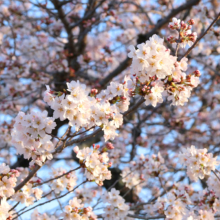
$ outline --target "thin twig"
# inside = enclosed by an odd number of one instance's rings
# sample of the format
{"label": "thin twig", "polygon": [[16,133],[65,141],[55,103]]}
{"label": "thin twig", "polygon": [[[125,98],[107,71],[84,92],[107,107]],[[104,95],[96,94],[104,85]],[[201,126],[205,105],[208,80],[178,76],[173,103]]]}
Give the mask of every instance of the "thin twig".
{"label": "thin twig", "polygon": [[69,191],[66,193],[60,196],[45,202],[39,204],[21,213],[14,218],[12,219],[15,220],[16,219],[23,214],[31,210],[35,209],[35,208],[51,202],[57,199],[59,199],[63,197],[72,192],[80,186],[87,182],[87,180],[83,182],[74,188],[73,190]]}
{"label": "thin twig", "polygon": [[202,33],[198,39],[197,37],[197,39],[194,43],[186,52],[181,58],[180,60],[188,55],[197,44],[209,31],[212,27],[218,20],[220,17],[220,13],[219,13],[210,25],[203,34]]}
{"label": "thin twig", "polygon": [[48,180],[44,182],[38,184],[34,187],[39,186],[40,186],[44,184],[52,181],[62,177],[68,174],[77,170],[81,168],[80,166],[76,168],[65,173],[54,178]]}
{"label": "thin twig", "polygon": [[213,169],[212,171],[219,181],[220,181],[220,178],[219,177]]}
{"label": "thin twig", "polygon": [[128,214],[128,217],[134,218],[147,220],[154,219],[158,219],[163,218],[164,220],[165,216],[165,215],[156,216],[152,217],[147,217],[136,215]]}
{"label": "thin twig", "polygon": [[17,206],[20,202],[17,202],[9,211],[9,212],[16,208]]}

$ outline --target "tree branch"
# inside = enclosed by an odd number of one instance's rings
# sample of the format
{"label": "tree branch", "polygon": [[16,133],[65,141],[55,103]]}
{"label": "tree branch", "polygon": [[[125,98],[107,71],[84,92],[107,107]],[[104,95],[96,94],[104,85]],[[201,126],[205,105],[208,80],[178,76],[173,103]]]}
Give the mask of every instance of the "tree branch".
{"label": "tree branch", "polygon": [[158,219],[163,218],[164,220],[165,216],[165,215],[156,216],[152,217],[147,217],[136,215],[128,214],[128,217],[140,219],[149,220],[154,219]]}
{"label": "tree branch", "polygon": [[197,38],[197,39],[194,43],[186,52],[180,59],[180,60],[188,55],[197,44],[209,31],[212,27],[218,20],[220,17],[220,12],[209,26],[204,33],[201,34],[199,38]]}
{"label": "tree branch", "polygon": [[[197,4],[202,0],[190,0],[192,1],[188,1],[184,4],[175,9],[172,10],[169,14],[169,15],[164,18],[159,22],[157,24],[151,31],[145,34],[139,34],[137,41],[138,44],[142,43],[149,39],[152,35],[156,34],[163,26],[169,22],[171,18],[175,16],[182,11],[188,9]],[[104,88],[106,84],[110,81],[116,76],[118,75],[128,67],[131,63],[132,59],[131,58],[127,58],[123,61],[122,61],[120,65],[107,76],[98,83],[101,85],[101,88]]]}

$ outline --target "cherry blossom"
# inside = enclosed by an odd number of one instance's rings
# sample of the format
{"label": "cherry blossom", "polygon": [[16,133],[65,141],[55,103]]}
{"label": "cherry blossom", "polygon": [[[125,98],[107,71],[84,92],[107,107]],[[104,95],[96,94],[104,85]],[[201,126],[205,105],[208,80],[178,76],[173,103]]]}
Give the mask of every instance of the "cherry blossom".
{"label": "cherry blossom", "polygon": [[220,215],[220,179],[219,162],[220,130],[220,98],[219,55],[220,51],[219,4],[217,0],[207,1],[194,0],[182,1],[170,1],[166,0],[150,1],[141,0],[127,1],[106,1],[17,0],[12,1],[2,0],[0,4],[0,109],[1,113],[0,146],[0,219],[5,220],[19,219],[48,220],[79,219],[86,220],[103,219],[107,220],[146,219],[189,220],[218,219]]}

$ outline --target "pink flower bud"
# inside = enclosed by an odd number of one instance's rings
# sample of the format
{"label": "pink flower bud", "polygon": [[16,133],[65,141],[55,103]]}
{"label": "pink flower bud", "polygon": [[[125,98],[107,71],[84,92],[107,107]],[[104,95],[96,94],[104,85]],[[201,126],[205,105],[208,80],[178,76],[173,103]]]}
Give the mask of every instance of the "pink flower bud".
{"label": "pink flower bud", "polygon": [[83,209],[83,213],[86,214],[90,211],[89,210],[87,206],[86,208]]}
{"label": "pink flower bud", "polygon": [[136,162],[134,160],[132,165],[135,166],[136,164]]}
{"label": "pink flower bud", "polygon": [[101,182],[97,185],[102,186],[103,186],[103,182]]}
{"label": "pink flower bud", "polygon": [[187,28],[187,24],[184,23],[184,21],[181,21],[181,29],[186,29]]}
{"label": "pink flower bud", "polygon": [[98,150],[100,147],[100,145],[96,145],[95,148],[96,149]]}
{"label": "pink flower bud", "polygon": [[109,114],[112,119],[114,117],[113,113],[111,113]]}
{"label": "pink flower bud", "polygon": [[91,92],[94,96],[95,95],[98,93],[98,90],[94,88],[91,90]]}
{"label": "pink flower bud", "polygon": [[74,207],[73,210],[74,212],[78,213],[79,211],[77,207]]}
{"label": "pink flower bud", "polygon": [[11,169],[10,172],[15,173],[18,171],[14,169]]}
{"label": "pink flower bud", "polygon": [[193,25],[195,23],[194,19],[191,19],[188,21],[189,25]]}
{"label": "pink flower bud", "polygon": [[121,98],[123,101],[127,100],[127,98],[123,96],[121,96]]}
{"label": "pink flower bud", "polygon": [[140,180],[145,180],[144,175],[142,173],[140,176]]}
{"label": "pink flower bud", "polygon": [[79,147],[77,146],[75,146],[73,150],[77,155],[79,151]]}
{"label": "pink flower bud", "polygon": [[103,5],[103,9],[106,10],[108,9],[108,4],[104,3]]}
{"label": "pink flower bud", "polygon": [[114,11],[110,11],[110,13],[113,17],[115,15]]}
{"label": "pink flower bud", "polygon": [[108,142],[106,145],[107,149],[111,150],[115,148],[114,147],[112,143]]}
{"label": "pink flower bud", "polygon": [[173,29],[174,27],[174,26],[170,24],[169,23],[168,28]]}
{"label": "pink flower bud", "polygon": [[196,77],[200,77],[201,76],[201,72],[199,70],[195,70],[194,73],[194,74]]}

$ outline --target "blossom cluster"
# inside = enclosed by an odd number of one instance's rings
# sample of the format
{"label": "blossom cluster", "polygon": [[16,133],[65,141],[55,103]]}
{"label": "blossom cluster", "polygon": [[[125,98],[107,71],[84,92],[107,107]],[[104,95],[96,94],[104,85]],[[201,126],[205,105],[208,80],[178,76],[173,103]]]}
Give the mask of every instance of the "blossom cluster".
{"label": "blossom cluster", "polygon": [[177,185],[179,184],[175,185],[171,191],[167,193],[167,198],[163,198],[159,197],[156,202],[157,203],[153,204],[145,205],[144,208],[147,212],[148,215],[154,215],[154,211],[161,214],[165,214],[166,218],[170,220],[180,220],[186,213],[186,204],[190,204],[189,197],[188,193],[191,193],[191,189],[190,187],[188,188],[184,185]]}
{"label": "blossom cluster", "polygon": [[126,87],[126,84],[112,83],[107,88],[107,89],[98,94],[96,98],[94,97],[97,93],[97,89],[92,89],[92,90],[89,96],[89,91],[87,91],[86,85],[82,84],[78,81],[72,81],[69,83],[67,83],[68,91],[71,93],[66,95],[61,92],[56,93],[50,90],[50,89],[47,85],[47,90],[44,95],[44,101],[46,101],[54,111],[53,116],[55,118],[60,118],[61,122],[62,121],[68,118],[70,126],[75,126],[76,131],[82,128],[90,128],[94,126],[99,126],[104,130],[104,134],[105,140],[112,139],[117,136],[116,129],[123,124],[123,117],[121,113],[127,110],[129,105],[128,94]]}
{"label": "blossom cluster", "polygon": [[[66,170],[60,167],[61,168],[54,169],[52,173],[53,174],[53,178],[57,178],[56,179],[52,181],[51,186],[52,190],[54,190],[54,192],[58,194],[59,193],[65,189],[65,188],[70,191],[76,186],[77,176],[76,178],[75,172],[71,172],[65,175],[63,174],[67,173]],[[60,176],[63,175],[62,177],[58,178],[58,176]]]}
{"label": "blossom cluster", "polygon": [[125,205],[125,200],[118,194],[121,193],[117,190],[113,188],[112,188],[110,192],[105,192],[102,196],[103,203],[107,203],[110,205],[108,205],[104,208],[104,212],[103,216],[105,220],[115,219],[117,220],[128,219],[128,217],[125,217],[128,215],[129,211],[129,207],[126,203]]}
{"label": "blossom cluster", "polygon": [[133,90],[133,94],[138,94],[144,96],[146,105],[152,104],[154,107],[159,103],[163,103],[163,96],[167,96],[167,100],[172,101],[171,105],[184,105],[185,101],[186,103],[191,94],[192,88],[197,87],[199,83],[199,78],[200,74],[199,71],[187,76],[185,72],[187,69],[187,58],[184,58],[177,62],[177,57],[171,55],[169,50],[163,45],[163,39],[156,35],[153,35],[146,43],[138,44],[136,49],[132,46],[130,46],[130,53],[127,55],[132,58],[131,71],[134,77],[133,82],[129,84],[129,89]]}
{"label": "blossom cluster", "polygon": [[208,179],[207,183],[209,190],[213,191],[213,193],[214,191],[216,195],[219,199],[220,197],[220,183],[219,179],[215,176],[214,175],[210,175],[210,177]]}
{"label": "blossom cluster", "polygon": [[11,207],[7,202],[6,198],[5,197],[1,199],[0,210],[0,217],[2,220],[11,219],[12,219],[12,215],[8,213],[10,212],[9,211]]}
{"label": "blossom cluster", "polygon": [[[18,180],[23,176],[19,174],[22,174],[24,174],[26,169],[18,169],[20,168],[14,169],[10,169],[10,167],[4,163],[0,165],[1,174],[0,172],[0,189],[1,205],[0,207],[1,219],[7,219],[8,216],[9,218],[9,212],[8,214],[9,208],[10,206],[7,204],[6,199],[10,197],[15,201],[19,202],[23,204],[23,203],[27,206],[32,205],[36,197],[37,200],[41,199],[43,191],[41,189],[37,188],[33,188],[33,184],[39,183],[39,179],[35,177],[34,177],[19,191],[15,193],[14,189]],[[1,211],[3,207],[4,211]],[[22,172],[22,170],[24,171],[23,173]]]}
{"label": "blossom cluster", "polygon": [[40,167],[47,159],[51,160],[53,156],[51,154],[54,149],[54,145],[51,141],[51,137],[50,135],[52,131],[56,125],[53,118],[47,116],[47,110],[42,112],[32,112],[29,114],[25,114],[24,112],[20,112],[15,119],[15,123],[12,131],[12,135],[13,139],[12,142],[16,148],[18,154],[23,154],[25,159],[32,159],[31,164],[37,163]]}
{"label": "blossom cluster", "polygon": [[128,167],[124,168],[121,175],[122,175],[122,181],[126,183],[126,187],[136,189],[137,193],[139,193],[141,189],[143,184],[140,183],[144,182],[146,185],[146,180],[150,178],[151,177],[158,177],[158,176],[163,174],[167,169],[164,163],[164,160],[162,156],[161,156],[159,152],[158,155],[147,156],[141,155],[138,159],[137,161],[133,161],[130,163],[130,167]]}
{"label": "blossom cluster", "polygon": [[21,173],[17,170],[11,170],[9,166],[3,163],[3,164],[0,165],[0,197],[2,198],[6,197],[6,198],[10,197],[15,193],[14,188],[15,187],[17,182],[17,178],[20,174]]}
{"label": "blossom cluster", "polygon": [[177,37],[172,36],[172,35],[167,38],[168,42],[173,43],[177,43],[182,47],[184,48],[187,44],[190,46],[196,41],[197,37],[197,33],[195,32],[192,33],[192,25],[194,24],[194,20],[192,19],[190,19],[186,24],[184,21],[180,21],[180,19],[178,19],[174,17],[173,19],[172,17],[172,22],[169,23],[168,27],[173,30],[178,31],[176,32],[180,35]]}
{"label": "blossom cluster", "polygon": [[159,197],[155,204],[150,204],[143,206],[149,216],[153,216],[157,213],[164,214],[166,217],[166,219],[173,220],[180,220],[184,219],[189,220],[208,220],[206,219],[214,220],[214,214],[220,211],[220,202],[213,191],[204,190],[197,192],[193,190],[192,186],[178,183],[173,185],[173,186],[170,192],[167,193],[166,197]]}
{"label": "blossom cluster", "polygon": [[192,144],[191,148],[183,148],[181,153],[179,155],[180,162],[186,166],[187,166],[187,174],[191,180],[196,181],[198,180],[198,178],[202,179],[206,176],[204,175],[210,175],[211,171],[213,171],[215,170],[215,166],[218,165],[217,158],[218,157],[213,157],[213,155],[212,153],[208,153],[206,148],[204,149],[196,149]]}
{"label": "blossom cluster", "polygon": [[80,198],[81,199],[83,203],[88,203],[92,202],[93,198],[97,195],[97,191],[95,190],[91,190],[91,188],[81,188],[83,189],[78,189],[75,191],[76,193],[77,198]]}
{"label": "blossom cluster", "polygon": [[143,181],[143,177],[140,173],[135,170],[131,170],[131,168],[127,167],[125,167],[122,172],[121,177],[122,175],[122,180],[125,184],[125,186],[131,189],[131,188],[135,188],[133,189],[137,191],[135,192],[140,192],[141,190],[141,182]]}
{"label": "blossom cluster", "polygon": [[13,199],[16,201],[22,203],[20,204],[25,204],[25,206],[29,206],[33,204],[35,202],[35,198],[37,200],[40,200],[42,196],[43,192],[40,188],[34,188],[34,184],[39,183],[39,181],[38,180],[34,181],[32,178],[32,181],[26,184],[21,190],[14,194]]}
{"label": "blossom cluster", "polygon": [[[10,220],[24,217],[35,220],[75,219],[89,220],[96,219],[95,212],[105,220],[124,220],[132,213],[128,209],[135,210],[132,219],[146,218],[142,203],[153,203],[147,209],[154,220],[160,214],[168,220],[200,220],[213,219],[220,206],[220,181],[213,174],[207,181],[208,189],[195,192],[189,185],[173,184],[173,180],[181,176],[184,171],[174,168],[166,172],[165,162],[161,155],[152,155],[159,150],[168,152],[172,158],[175,153],[175,146],[200,140],[201,145],[209,146],[214,152],[218,152],[220,137],[219,109],[220,99],[215,90],[220,84],[218,59],[220,51],[219,42],[220,37],[218,24],[214,25],[206,36],[199,42],[196,52],[191,53],[189,63],[186,58],[177,59],[178,47],[191,46],[198,35],[192,32],[193,19],[186,23],[175,18],[169,25],[170,30],[164,26],[173,13],[180,17],[193,16],[196,21],[196,33],[207,33],[205,29],[217,11],[218,1],[173,1],[166,0],[150,1],[135,0],[131,1],[61,1],[1,0],[0,5],[0,45],[1,49],[0,68],[1,79],[0,88],[0,110],[7,116],[0,119],[8,119],[8,115],[14,115],[21,110],[47,108],[41,98],[41,92],[45,84],[50,84],[54,91],[47,87],[44,98],[54,112],[52,119],[45,113],[19,113],[16,119],[14,129],[10,138],[11,125],[2,124],[0,135],[2,161],[12,162],[16,159],[11,139],[19,154],[23,154],[26,159],[32,160],[31,164],[46,165],[40,172],[35,168],[27,176],[28,168],[12,170],[4,164],[0,165],[0,219]],[[91,135],[84,135],[93,129],[103,130],[105,140],[114,140],[114,149],[107,153],[107,149],[113,149],[112,145],[108,144],[102,149],[95,145],[92,149],[75,148],[80,167],[84,169],[82,179],[88,178],[76,187],[76,174],[60,168],[53,170],[54,165],[72,165],[73,155],[66,157],[68,151],[46,164],[46,160],[51,159],[54,151],[51,132],[56,126],[55,119],[63,120],[55,129],[60,134],[60,125],[68,122],[71,128],[66,137],[58,138],[62,149],[74,143],[88,142],[92,141]],[[103,190],[94,183],[86,184],[85,188],[80,188],[86,181],[94,181],[100,185],[112,176],[107,168],[111,165],[109,160],[120,169],[124,168],[135,154],[146,150],[151,156],[141,156],[122,171],[122,179],[127,187],[119,191],[113,189],[103,195],[104,206],[98,198],[95,210],[82,204],[92,201],[97,193],[92,189]],[[185,155],[188,161],[182,158],[193,178],[207,175],[215,166],[216,158],[204,151]],[[165,97],[175,105],[184,105],[192,93],[197,96],[193,100],[192,105],[180,108],[169,108],[165,105],[155,109],[143,107],[134,113],[138,106],[135,98],[131,98],[132,109],[127,112],[131,96],[138,95],[145,99],[145,104],[155,106],[162,102]],[[131,60],[126,58],[126,43],[135,44],[142,41],[151,32],[176,33],[168,38],[168,43],[177,44],[176,55],[165,46],[167,42],[155,35],[148,41],[131,48],[129,55],[132,59],[131,72],[127,67]],[[186,71],[196,65],[206,73],[202,80],[203,85],[193,93],[193,89],[198,85],[200,72],[196,71],[189,75]],[[42,198],[42,190],[37,188],[40,183],[37,174],[48,179],[42,184],[45,191],[42,202],[35,201]],[[44,204],[49,213],[42,214],[35,210],[31,217],[27,215],[38,206],[42,208]],[[124,83],[111,82],[107,89],[102,89],[112,76],[117,81],[122,79],[127,74]],[[154,23],[156,13],[161,19],[155,27]],[[74,188],[78,188],[75,195],[67,200]],[[132,194],[140,191],[143,185],[144,191],[137,197]],[[173,165],[177,161],[166,161],[166,166]],[[141,149],[146,139],[149,148]],[[68,192],[58,197],[55,195],[64,190]],[[47,176],[48,169],[53,169],[52,175]],[[121,185],[117,176],[115,186]],[[34,204],[31,208],[25,210],[25,206]],[[204,186],[207,176],[201,181]],[[15,167],[19,162],[19,157],[17,163],[9,165]],[[76,78],[81,81],[69,82]],[[132,143],[132,151],[127,151]],[[123,127],[123,114],[126,116]],[[185,14],[184,8],[190,8]],[[157,196],[154,190],[158,186]],[[189,126],[194,119],[194,126]],[[102,87],[97,87],[99,81]],[[158,195],[163,197],[157,200]],[[127,117],[128,112],[133,113]],[[202,122],[206,125],[200,127]],[[126,204],[127,199],[131,204]],[[95,81],[97,86],[93,88]],[[105,141],[101,138],[100,143]]]}
{"label": "blossom cluster", "polygon": [[12,138],[10,134],[10,130],[3,127],[3,125],[1,125],[2,127],[0,129],[0,143],[2,146],[5,145],[9,142],[9,144]]}
{"label": "blossom cluster", "polygon": [[92,208],[90,207],[82,208],[85,206],[83,205],[81,200],[74,197],[73,199],[69,201],[69,205],[65,206],[65,212],[61,214],[61,217],[63,217],[63,219],[74,220],[82,220],[86,219],[91,220],[96,220],[97,218],[97,216],[92,212]]}
{"label": "blossom cluster", "polygon": [[99,185],[103,185],[103,181],[107,179],[108,180],[112,179],[111,178],[111,173],[108,169],[111,165],[109,161],[108,153],[103,151],[105,151],[108,149],[102,149],[102,151],[99,151],[99,145],[93,145],[93,149],[86,147],[81,150],[80,150],[77,145],[74,149],[75,154],[76,152],[76,156],[80,161],[81,166],[85,168],[85,174],[88,180],[93,181],[94,181]]}
{"label": "blossom cluster", "polygon": [[174,68],[174,63],[176,62],[177,58],[171,55],[169,50],[163,45],[163,39],[156,35],[153,35],[151,38],[144,43],[136,45],[138,49],[131,45],[130,48],[129,46],[130,52],[128,53],[128,57],[132,58],[131,71],[131,73],[136,75],[135,76],[139,79],[141,83],[145,83],[145,82],[150,80],[150,78],[155,77],[159,79],[165,79],[165,77],[171,75]]}

